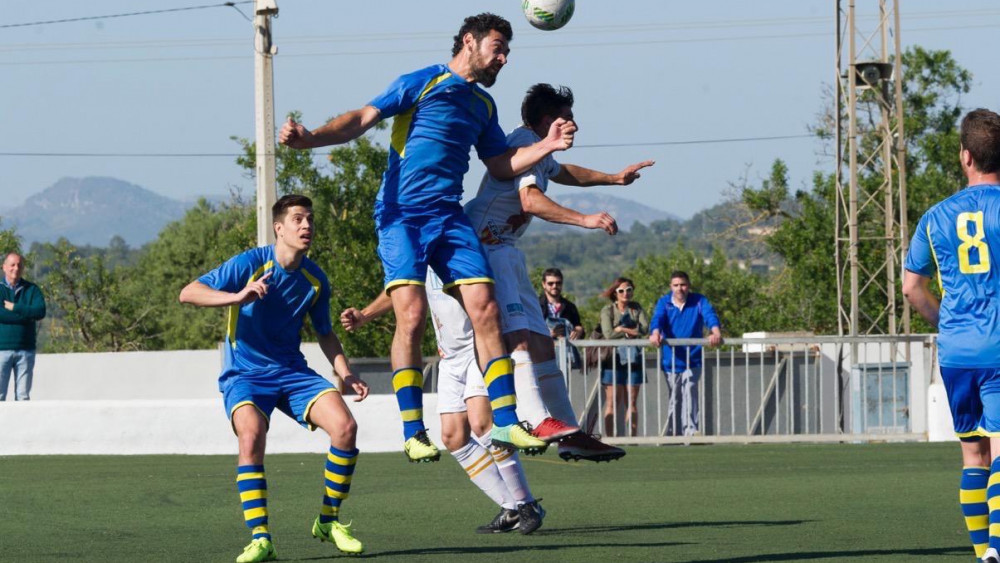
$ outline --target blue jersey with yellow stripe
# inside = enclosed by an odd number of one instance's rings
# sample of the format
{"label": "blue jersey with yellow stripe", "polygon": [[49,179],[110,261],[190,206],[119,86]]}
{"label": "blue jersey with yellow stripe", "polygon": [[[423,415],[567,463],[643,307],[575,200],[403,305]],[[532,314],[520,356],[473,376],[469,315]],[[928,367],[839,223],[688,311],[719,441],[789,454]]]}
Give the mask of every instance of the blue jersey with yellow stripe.
{"label": "blue jersey with yellow stripe", "polygon": [[300,265],[295,271],[284,270],[275,259],[274,245],[252,249],[235,256],[210,272],[200,277],[198,281],[214,289],[234,293],[241,291],[247,284],[271,272],[267,281],[268,291],[264,298],[241,306],[229,306],[223,368],[219,386],[230,376],[240,374],[259,375],[306,368],[306,361],[300,350],[301,338],[300,333],[307,313],[317,333],[323,335],[333,331],[329,310],[330,290],[328,279],[320,267],[304,256]]}
{"label": "blue jersey with yellow stripe", "polygon": [[926,277],[933,277],[936,271],[942,294],[939,323],[939,357],[941,366],[963,368],[1000,368],[1000,261],[1000,185],[977,185],[968,187],[942,201],[927,211],[918,224],[910,245],[905,264],[907,270]]}
{"label": "blue jersey with yellow stripe", "polygon": [[377,199],[387,205],[428,207],[443,202],[459,204],[462,196],[462,180],[469,167],[469,151],[474,145],[481,160],[504,153],[507,149],[505,136],[498,123],[496,107],[492,97],[477,85],[453,73],[446,65],[438,64],[401,76],[369,104],[379,110],[382,119],[393,117],[388,165]]}

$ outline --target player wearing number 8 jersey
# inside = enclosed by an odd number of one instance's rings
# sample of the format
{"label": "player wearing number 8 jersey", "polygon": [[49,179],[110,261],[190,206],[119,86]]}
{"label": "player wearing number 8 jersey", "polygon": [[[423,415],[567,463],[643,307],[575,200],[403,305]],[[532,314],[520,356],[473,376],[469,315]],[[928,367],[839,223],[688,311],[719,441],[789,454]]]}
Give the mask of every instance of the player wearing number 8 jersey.
{"label": "player wearing number 8 jersey", "polygon": [[[918,224],[906,257],[903,290],[906,297],[920,315],[939,330],[938,349],[942,378],[946,388],[956,433],[961,440],[963,471],[960,487],[960,503],[977,556],[988,562],[1000,563],[1000,436],[1000,262],[995,254],[1000,248],[1000,114],[978,108],[962,120],[960,162],[968,183],[966,188],[940,202],[925,213]],[[929,290],[935,272],[942,296],[940,300]]]}

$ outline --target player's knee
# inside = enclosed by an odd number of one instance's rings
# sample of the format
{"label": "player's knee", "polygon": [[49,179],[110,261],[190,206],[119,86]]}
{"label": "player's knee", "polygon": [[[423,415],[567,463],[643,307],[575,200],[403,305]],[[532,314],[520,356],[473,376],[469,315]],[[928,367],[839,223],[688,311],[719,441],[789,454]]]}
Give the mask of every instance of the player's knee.
{"label": "player's knee", "polygon": [[354,447],[357,433],[357,424],[353,417],[349,415],[338,421],[331,428],[327,429],[332,444],[336,445],[339,447],[348,449]]}
{"label": "player's knee", "polygon": [[241,431],[238,436],[238,444],[240,452],[255,457],[262,457],[265,449],[266,435],[266,429],[260,428],[249,428]]}
{"label": "player's knee", "polygon": [[444,445],[449,451],[453,452],[463,447],[468,440],[462,440],[462,433],[453,429],[447,429],[449,430],[442,429],[441,438]]}
{"label": "player's knee", "polygon": [[491,299],[473,302],[469,303],[467,312],[474,327],[495,327],[499,330],[500,320],[500,310],[495,300]]}
{"label": "player's knee", "polygon": [[422,336],[426,320],[426,312],[423,308],[417,307],[407,308],[397,314],[396,332],[404,336]]}

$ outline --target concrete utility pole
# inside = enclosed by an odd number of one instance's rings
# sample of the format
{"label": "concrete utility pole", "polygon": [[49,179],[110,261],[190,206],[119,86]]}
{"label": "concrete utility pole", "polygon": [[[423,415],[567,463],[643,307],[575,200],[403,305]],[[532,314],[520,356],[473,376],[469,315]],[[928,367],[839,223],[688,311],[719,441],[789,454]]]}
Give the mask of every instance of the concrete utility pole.
{"label": "concrete utility pole", "polygon": [[[903,122],[899,0],[867,0],[877,7],[874,26],[868,30],[859,29],[854,0],[848,0],[846,14],[842,8],[842,0],[836,0],[836,63],[837,97],[835,111],[837,204],[835,223],[839,335],[846,336],[909,333],[910,311],[899,287],[900,271],[908,246],[905,146]],[[848,51],[844,55],[845,39]]]}
{"label": "concrete utility pole", "polygon": [[271,17],[277,15],[278,11],[276,0],[254,0],[255,54],[255,112],[257,228],[257,245],[262,246],[272,244],[275,240],[271,219],[271,207],[276,202],[275,163],[275,127],[273,93],[273,57],[277,52],[277,47],[272,43],[271,24]]}

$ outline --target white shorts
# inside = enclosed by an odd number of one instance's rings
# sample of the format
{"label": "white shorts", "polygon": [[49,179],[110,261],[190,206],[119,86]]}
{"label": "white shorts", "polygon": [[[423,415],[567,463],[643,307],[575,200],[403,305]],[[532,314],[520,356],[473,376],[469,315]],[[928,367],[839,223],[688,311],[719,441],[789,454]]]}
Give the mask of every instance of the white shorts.
{"label": "white shorts", "polygon": [[494,285],[495,297],[501,311],[502,332],[505,334],[520,330],[527,330],[549,337],[550,332],[545,322],[539,303],[539,299],[530,281],[523,253],[514,246],[505,245],[486,246],[488,260],[494,273],[495,287]]}
{"label": "white shorts", "polygon": [[474,353],[469,353],[441,359],[438,365],[438,406],[437,410],[439,414],[458,413],[467,411],[465,400],[472,397],[482,396],[488,397],[483,377],[476,361]]}

